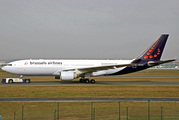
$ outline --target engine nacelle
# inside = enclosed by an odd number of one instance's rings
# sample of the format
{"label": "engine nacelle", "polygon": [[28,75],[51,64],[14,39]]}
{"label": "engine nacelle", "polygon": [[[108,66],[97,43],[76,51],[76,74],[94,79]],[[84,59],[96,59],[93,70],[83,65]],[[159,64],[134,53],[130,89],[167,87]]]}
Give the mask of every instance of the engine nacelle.
{"label": "engine nacelle", "polygon": [[146,64],[148,64],[148,66],[153,66],[155,62],[154,61],[150,61]]}
{"label": "engine nacelle", "polygon": [[60,77],[61,80],[72,80],[78,77],[78,75],[74,72],[69,71],[65,72],[61,72]]}

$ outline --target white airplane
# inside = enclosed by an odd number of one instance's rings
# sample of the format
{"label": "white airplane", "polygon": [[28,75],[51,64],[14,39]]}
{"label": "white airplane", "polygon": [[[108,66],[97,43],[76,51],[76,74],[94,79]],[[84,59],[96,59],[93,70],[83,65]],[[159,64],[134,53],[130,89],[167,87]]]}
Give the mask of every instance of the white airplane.
{"label": "white airplane", "polygon": [[61,79],[62,81],[71,80],[81,77],[80,82],[92,83],[96,83],[94,79],[90,79],[90,77],[102,76],[117,75],[125,74],[135,72],[142,70],[161,64],[173,61],[175,61],[175,59],[173,59],[162,61],[160,59],[168,37],[170,35],[166,34],[162,34],[156,42],[155,42],[145,50],[145,52],[138,57],[132,60],[57,60],[53,59],[49,60],[40,59],[38,60],[20,60],[8,63],[6,66],[2,67],[2,70],[7,72],[10,73],[19,75],[46,76],[55,76],[55,79]]}

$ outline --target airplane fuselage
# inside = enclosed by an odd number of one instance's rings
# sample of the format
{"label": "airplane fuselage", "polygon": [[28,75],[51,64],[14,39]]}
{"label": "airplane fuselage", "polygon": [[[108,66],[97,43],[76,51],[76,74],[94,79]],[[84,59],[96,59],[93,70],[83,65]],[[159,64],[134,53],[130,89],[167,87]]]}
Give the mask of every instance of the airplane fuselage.
{"label": "airplane fuselage", "polygon": [[[60,71],[72,69],[88,68],[102,66],[115,65],[126,64],[130,64],[132,60],[45,60],[39,59],[41,60],[21,60],[12,62],[7,65],[8,66],[3,67],[3,70],[13,74],[22,75],[29,75],[52,76],[60,75]],[[115,73],[125,68],[126,67],[119,67],[121,68],[117,68],[92,72],[91,75],[92,76],[106,75]]]}

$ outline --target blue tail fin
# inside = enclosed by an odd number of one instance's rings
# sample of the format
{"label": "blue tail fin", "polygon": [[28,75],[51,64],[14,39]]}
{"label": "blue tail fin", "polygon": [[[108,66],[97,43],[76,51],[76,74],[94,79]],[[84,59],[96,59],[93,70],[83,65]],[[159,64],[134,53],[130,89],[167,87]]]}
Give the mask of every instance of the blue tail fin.
{"label": "blue tail fin", "polygon": [[160,59],[162,55],[165,45],[169,35],[167,34],[163,34],[159,37],[160,38],[155,41],[157,42],[155,42],[148,48],[138,57],[131,62],[131,63],[135,64],[132,66],[128,66],[121,70],[115,73],[111,74],[112,75],[118,75],[130,73],[146,69],[153,66],[159,65],[161,64],[171,62],[176,60],[174,59],[173,59],[162,61]]}
{"label": "blue tail fin", "polygon": [[158,40],[157,38],[157,41],[151,45],[148,49],[146,49],[144,53],[140,55],[137,59],[149,61],[159,61],[162,55],[166,42],[169,35],[167,34],[162,34],[159,38]]}

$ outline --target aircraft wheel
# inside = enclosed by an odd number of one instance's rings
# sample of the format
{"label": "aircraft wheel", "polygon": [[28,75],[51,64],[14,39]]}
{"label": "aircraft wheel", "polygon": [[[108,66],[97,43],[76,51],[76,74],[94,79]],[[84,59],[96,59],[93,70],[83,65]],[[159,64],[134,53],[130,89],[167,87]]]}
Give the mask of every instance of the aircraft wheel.
{"label": "aircraft wheel", "polygon": [[29,80],[25,80],[25,83],[30,83],[30,81]]}
{"label": "aircraft wheel", "polygon": [[13,83],[13,80],[11,79],[7,82],[9,83]]}
{"label": "aircraft wheel", "polygon": [[93,79],[92,78],[90,82],[92,83],[95,83],[95,80]]}

